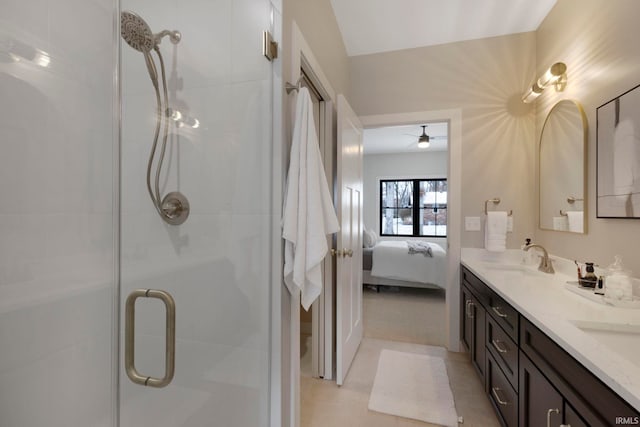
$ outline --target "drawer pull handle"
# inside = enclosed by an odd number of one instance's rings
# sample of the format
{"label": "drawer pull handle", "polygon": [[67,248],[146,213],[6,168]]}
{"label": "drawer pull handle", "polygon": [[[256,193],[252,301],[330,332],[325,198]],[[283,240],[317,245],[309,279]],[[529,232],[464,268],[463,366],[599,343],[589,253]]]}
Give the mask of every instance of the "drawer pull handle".
{"label": "drawer pull handle", "polygon": [[475,303],[474,303],[471,301],[469,301],[468,309],[469,307],[468,317],[473,319],[474,318],[474,314],[473,307],[475,307]]}
{"label": "drawer pull handle", "polygon": [[559,409],[555,408],[557,409],[549,409],[547,412],[547,427],[551,427],[551,417],[552,413],[560,414],[558,413],[560,413]]}
{"label": "drawer pull handle", "polygon": [[508,315],[500,311],[500,307],[493,306],[491,307],[494,312],[497,315],[501,318],[505,318],[509,316]]}
{"label": "drawer pull handle", "polygon": [[499,340],[495,339],[491,341],[495,349],[500,353],[507,353],[508,351],[508,349],[503,346],[503,342]]}
{"label": "drawer pull handle", "polygon": [[502,400],[498,394],[499,391],[501,391],[501,389],[497,387],[492,387],[492,393],[494,397],[499,404],[503,406],[507,406],[509,403],[508,401],[504,400]]}

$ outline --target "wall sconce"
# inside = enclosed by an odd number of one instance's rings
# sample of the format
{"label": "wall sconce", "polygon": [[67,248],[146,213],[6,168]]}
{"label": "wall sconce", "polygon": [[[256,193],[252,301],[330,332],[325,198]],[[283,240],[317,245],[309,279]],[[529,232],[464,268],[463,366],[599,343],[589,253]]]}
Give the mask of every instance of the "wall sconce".
{"label": "wall sconce", "polygon": [[563,91],[566,86],[567,79],[566,74],[566,65],[562,62],[557,62],[552,65],[531,87],[522,97],[522,101],[525,103],[532,103],[537,97],[541,95],[545,88],[553,84],[557,91]]}

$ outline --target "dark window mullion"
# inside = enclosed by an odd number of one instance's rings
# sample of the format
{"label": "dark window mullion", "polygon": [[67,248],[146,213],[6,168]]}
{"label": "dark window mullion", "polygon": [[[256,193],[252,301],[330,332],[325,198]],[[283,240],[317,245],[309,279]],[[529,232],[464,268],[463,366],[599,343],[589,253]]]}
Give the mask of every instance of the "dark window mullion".
{"label": "dark window mullion", "polygon": [[420,214],[421,208],[420,210],[421,205],[420,196],[420,180],[413,180],[413,205],[412,209],[413,227],[413,236],[420,236]]}

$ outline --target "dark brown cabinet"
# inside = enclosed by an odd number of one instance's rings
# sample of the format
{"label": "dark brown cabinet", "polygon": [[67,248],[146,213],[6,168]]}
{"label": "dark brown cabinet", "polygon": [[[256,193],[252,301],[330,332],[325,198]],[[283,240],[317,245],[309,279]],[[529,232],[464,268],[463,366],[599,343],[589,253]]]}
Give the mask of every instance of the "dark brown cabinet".
{"label": "dark brown cabinet", "polygon": [[517,393],[505,376],[502,370],[498,366],[493,356],[487,353],[486,376],[486,381],[489,399],[497,413],[502,425],[514,427],[518,425],[518,409],[519,405]]}
{"label": "dark brown cabinet", "polygon": [[572,427],[589,427],[589,425],[582,419],[568,402],[565,401],[564,406],[564,421],[565,425]]}
{"label": "dark brown cabinet", "polygon": [[516,342],[512,340],[506,332],[491,316],[487,316],[486,323],[486,346],[487,350],[493,357],[495,361],[500,367],[505,377],[516,390],[518,387],[518,346]]}
{"label": "dark brown cabinet", "polygon": [[468,350],[471,355],[471,361],[482,379],[485,377],[486,352],[485,343],[485,327],[486,311],[468,288],[463,286],[462,307],[463,312],[462,325],[462,339]]}
{"label": "dark brown cabinet", "polygon": [[612,390],[526,318],[466,268],[462,266],[461,277],[461,329],[462,341],[469,351],[472,362],[484,382],[487,395],[495,410],[502,425],[508,427],[542,427],[546,426],[599,427],[639,423],[640,413]]}
{"label": "dark brown cabinet", "polygon": [[562,424],[563,406],[563,398],[547,379],[527,357],[524,353],[520,352],[520,357],[519,364],[520,368],[519,375],[519,409],[520,427],[558,426]]}

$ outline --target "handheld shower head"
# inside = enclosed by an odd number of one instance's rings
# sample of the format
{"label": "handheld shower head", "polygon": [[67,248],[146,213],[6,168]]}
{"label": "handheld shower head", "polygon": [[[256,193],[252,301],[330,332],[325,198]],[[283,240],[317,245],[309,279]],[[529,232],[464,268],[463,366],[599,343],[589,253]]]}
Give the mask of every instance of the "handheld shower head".
{"label": "handheld shower head", "polygon": [[[173,44],[179,43],[181,39],[181,32],[164,30],[159,33],[154,34],[148,24],[138,15],[129,11],[121,11],[121,36],[130,47],[142,53],[156,94],[156,125],[152,148],[147,166],[147,190],[155,208],[163,220],[172,225],[182,224],[187,218],[189,214],[189,202],[180,192],[171,192],[162,199],[159,182],[166,150],[168,131],[168,120],[166,113],[169,109],[169,100],[164,62],[159,46],[163,37],[168,36]],[[164,118],[164,129],[159,159],[157,161],[155,176],[155,192],[152,186],[151,175],[156,152],[161,124]],[[162,80],[162,86],[164,93],[164,108],[161,96],[158,79],[158,74],[155,63],[151,53],[153,49],[156,53],[159,61]]]}
{"label": "handheld shower head", "polygon": [[129,11],[121,11],[121,35],[128,45],[137,50],[143,53],[149,53],[155,46],[156,42],[153,34],[149,26],[141,17],[134,13]]}
{"label": "handheld shower head", "polygon": [[121,11],[121,36],[127,43],[131,47],[136,50],[143,53],[145,61],[152,83],[157,90],[158,87],[158,75],[156,67],[150,53],[156,46],[156,40],[149,26],[141,17],[134,13],[129,11]]}
{"label": "handheld shower head", "polygon": [[173,44],[179,43],[182,37],[180,32],[176,30],[164,30],[159,33],[154,34],[147,23],[138,15],[133,12],[127,11],[121,12],[121,35],[126,42],[133,48],[143,53],[148,53],[159,45],[163,37],[168,36]]}

